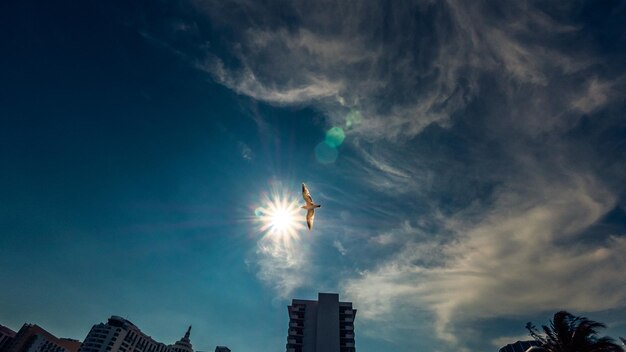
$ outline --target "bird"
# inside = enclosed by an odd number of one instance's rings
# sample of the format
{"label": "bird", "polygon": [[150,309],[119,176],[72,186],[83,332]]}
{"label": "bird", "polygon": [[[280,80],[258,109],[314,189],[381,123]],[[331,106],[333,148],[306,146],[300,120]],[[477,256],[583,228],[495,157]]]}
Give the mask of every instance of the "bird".
{"label": "bird", "polygon": [[321,206],[313,202],[312,198],[308,189],[304,183],[302,183],[302,192],[303,198],[306,204],[300,208],[307,210],[306,219],[307,225],[310,231],[312,229],[315,213],[315,208],[320,208]]}

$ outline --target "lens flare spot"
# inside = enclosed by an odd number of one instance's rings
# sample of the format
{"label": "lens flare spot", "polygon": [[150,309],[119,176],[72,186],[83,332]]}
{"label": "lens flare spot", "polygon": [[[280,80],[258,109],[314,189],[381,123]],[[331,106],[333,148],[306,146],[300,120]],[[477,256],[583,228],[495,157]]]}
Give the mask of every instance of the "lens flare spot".
{"label": "lens flare spot", "polygon": [[263,208],[259,207],[257,207],[254,211],[255,216],[257,217],[261,217],[263,214]]}
{"label": "lens flare spot", "polygon": [[322,164],[330,164],[335,162],[338,156],[338,151],[334,147],[330,145],[326,142],[321,142],[315,147],[315,151],[316,159]]}
{"label": "lens flare spot", "polygon": [[339,147],[343,142],[345,138],[345,133],[343,129],[339,127],[333,127],[327,131],[326,134],[325,142],[331,146],[335,148]]}

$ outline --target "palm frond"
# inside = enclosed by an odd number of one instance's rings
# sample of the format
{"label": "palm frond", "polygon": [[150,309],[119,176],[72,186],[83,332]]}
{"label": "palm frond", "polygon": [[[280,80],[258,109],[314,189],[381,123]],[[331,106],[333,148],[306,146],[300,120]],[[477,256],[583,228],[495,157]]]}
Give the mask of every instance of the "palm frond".
{"label": "palm frond", "polygon": [[530,322],[525,325],[530,334],[540,345],[547,352],[625,352],[611,337],[597,337],[598,331],[606,327],[606,325],[589,319],[585,317],[581,317],[575,316],[565,311],[560,311],[555,313],[553,318],[548,325],[543,325],[542,329],[545,335],[540,334],[536,327]]}

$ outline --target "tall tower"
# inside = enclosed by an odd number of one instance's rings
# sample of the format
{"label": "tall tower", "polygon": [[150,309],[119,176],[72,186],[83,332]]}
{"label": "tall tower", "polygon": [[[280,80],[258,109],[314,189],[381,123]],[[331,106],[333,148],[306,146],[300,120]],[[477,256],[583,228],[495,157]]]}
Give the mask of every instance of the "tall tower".
{"label": "tall tower", "polygon": [[294,299],[288,309],[290,319],[286,349],[287,352],[356,352],[354,334],[354,320],[357,310],[352,308],[352,302],[339,302],[338,294],[326,293],[318,293],[318,301]]}

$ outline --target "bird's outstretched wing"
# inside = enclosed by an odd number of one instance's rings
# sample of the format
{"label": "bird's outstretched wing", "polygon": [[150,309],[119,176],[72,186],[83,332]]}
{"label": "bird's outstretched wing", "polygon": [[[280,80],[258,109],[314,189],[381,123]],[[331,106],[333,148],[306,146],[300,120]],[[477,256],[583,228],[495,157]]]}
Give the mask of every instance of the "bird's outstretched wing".
{"label": "bird's outstretched wing", "polygon": [[316,212],[312,209],[310,210],[308,210],[307,213],[306,217],[307,225],[310,231],[312,229],[315,213]]}
{"label": "bird's outstretched wing", "polygon": [[[308,189],[304,183],[302,183],[302,194],[304,199],[307,204],[307,205],[312,204],[313,204],[313,201],[310,194]],[[307,214],[307,218],[308,220],[308,216]]]}

